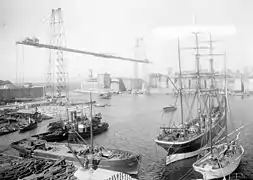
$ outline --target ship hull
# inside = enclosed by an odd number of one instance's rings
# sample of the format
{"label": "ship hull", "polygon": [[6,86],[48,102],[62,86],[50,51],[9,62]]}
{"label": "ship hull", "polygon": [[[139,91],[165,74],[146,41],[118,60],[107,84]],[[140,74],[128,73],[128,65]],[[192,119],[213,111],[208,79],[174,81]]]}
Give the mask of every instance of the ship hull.
{"label": "ship hull", "polygon": [[0,132],[0,136],[9,134],[17,131],[16,128],[15,130],[11,130],[7,132]]}
{"label": "ship hull", "polygon": [[177,110],[177,107],[173,106],[168,106],[163,108],[163,112],[168,113],[169,112],[173,112]]}
{"label": "ship hull", "polygon": [[22,129],[20,129],[20,133],[23,133],[34,129],[37,128],[37,122],[33,123],[27,126]]}
{"label": "ship hull", "polygon": [[[208,141],[210,134],[208,130],[205,134],[204,132],[194,139],[186,142],[178,142],[170,141],[172,142],[158,140],[158,139],[155,140],[157,144],[165,149],[168,153],[167,157],[166,158],[166,165],[168,165],[174,162],[193,157],[199,154],[200,149],[204,147],[208,144]],[[218,140],[220,138],[225,134],[225,123],[226,121],[224,115],[212,128],[212,141]]]}
{"label": "ship hull", "polygon": [[35,137],[41,140],[46,140],[48,142],[54,142],[66,140],[68,137],[68,132],[64,133],[61,133],[56,135],[51,133],[52,132],[46,132],[48,133],[44,133],[31,136],[34,137]]}

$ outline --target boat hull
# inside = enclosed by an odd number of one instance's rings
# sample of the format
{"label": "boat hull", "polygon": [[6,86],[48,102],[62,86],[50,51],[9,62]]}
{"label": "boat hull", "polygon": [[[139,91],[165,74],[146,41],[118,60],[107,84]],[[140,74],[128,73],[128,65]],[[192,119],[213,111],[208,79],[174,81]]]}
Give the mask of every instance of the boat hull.
{"label": "boat hull", "polygon": [[20,129],[20,133],[26,132],[34,129],[37,128],[37,122],[32,124],[31,124],[27,126],[22,129]]}
{"label": "boat hull", "polygon": [[166,165],[168,165],[174,163],[174,162],[190,158],[198,155],[201,151],[201,149],[198,149],[198,150],[190,152],[184,153],[176,153],[169,155],[166,156]]}
{"label": "boat hull", "polygon": [[176,111],[177,109],[177,107],[173,106],[167,106],[169,107],[164,107],[163,110],[163,112],[167,113]]}
{"label": "boat hull", "polygon": [[54,142],[66,140],[68,137],[68,132],[55,135],[56,134],[51,134],[51,132],[47,132],[47,133],[38,134],[31,137],[35,137],[41,140],[46,140],[48,142]]}
{"label": "boat hull", "polygon": [[240,147],[242,152],[238,158],[234,159],[234,161],[227,166],[223,167],[225,168],[216,169],[204,170],[203,168],[193,165],[194,170],[202,174],[204,180],[208,180],[220,178],[227,176],[231,174],[237,169],[240,164],[242,157],[242,156],[244,153],[244,149],[241,145]]}
{"label": "boat hull", "polygon": [[[166,165],[168,165],[174,162],[193,157],[199,154],[200,149],[204,147],[208,144],[208,140],[210,135],[209,131],[206,132],[201,134],[194,139],[189,141],[184,142],[164,141],[156,139],[155,142],[160,146],[164,148],[168,153],[167,157],[166,158]],[[215,141],[221,138],[225,133],[225,117],[223,116],[212,128],[212,141]]]}
{"label": "boat hull", "polygon": [[17,129],[13,130],[11,130],[7,132],[0,132],[0,136],[12,133],[17,131]]}
{"label": "boat hull", "polygon": [[101,160],[99,164],[99,167],[104,169],[111,170],[119,172],[123,172],[129,174],[138,174],[138,173],[140,166],[141,159],[140,155],[134,155],[136,156],[132,156],[132,157],[125,160],[114,160],[116,161],[110,160]]}

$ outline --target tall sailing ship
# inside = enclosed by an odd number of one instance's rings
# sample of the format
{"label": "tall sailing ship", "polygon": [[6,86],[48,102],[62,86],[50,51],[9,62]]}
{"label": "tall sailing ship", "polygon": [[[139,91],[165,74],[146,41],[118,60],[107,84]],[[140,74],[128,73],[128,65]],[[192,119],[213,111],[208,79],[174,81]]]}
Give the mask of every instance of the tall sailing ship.
{"label": "tall sailing ship", "polygon": [[[225,133],[225,125],[226,119],[224,106],[224,102],[217,86],[217,83],[215,79],[219,74],[214,71],[213,56],[218,56],[221,54],[214,54],[212,45],[211,34],[210,37],[210,41],[205,41],[206,45],[199,45],[201,44],[199,40],[201,33],[193,33],[196,41],[196,46],[193,48],[180,48],[179,39],[178,40],[178,53],[179,75],[178,79],[180,86],[177,90],[180,99],[181,119],[181,123],[177,125],[170,122],[170,126],[160,128],[161,132],[155,140],[156,144],[165,149],[168,153],[166,160],[166,166],[174,162],[198,155],[203,147],[207,146],[209,138],[210,140],[215,141],[221,138]],[[196,71],[192,73],[182,73],[180,55],[182,50],[194,50]],[[194,82],[196,82],[196,88],[191,89],[191,93],[193,89],[193,96],[188,93],[189,89],[183,88],[182,79],[190,79]],[[201,61],[203,57],[210,57],[210,66],[208,72],[203,72],[200,67]],[[208,126],[207,117],[209,112],[211,112],[213,121],[210,129]],[[207,97],[211,94],[213,99],[211,108],[207,104]],[[185,107],[189,109],[187,112]],[[189,107],[189,103],[192,105]],[[172,120],[174,119],[172,115]]]}

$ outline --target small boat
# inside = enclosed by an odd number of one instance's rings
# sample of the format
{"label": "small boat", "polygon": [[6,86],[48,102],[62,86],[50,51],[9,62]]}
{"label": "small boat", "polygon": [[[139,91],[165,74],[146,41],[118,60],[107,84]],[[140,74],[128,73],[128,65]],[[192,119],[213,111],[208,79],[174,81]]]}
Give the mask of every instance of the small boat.
{"label": "small boat", "polygon": [[83,104],[87,105],[94,104],[96,103],[96,101],[92,101],[90,102],[86,102]]}
{"label": "small boat", "polygon": [[110,104],[96,104],[93,106],[98,107],[103,107],[110,106]]}
{"label": "small boat", "polygon": [[36,122],[31,122],[27,125],[21,129],[20,128],[20,133],[21,133],[32,130],[36,128],[37,128],[37,122],[35,121]]}
{"label": "small boat", "polygon": [[[240,163],[243,155],[244,153],[244,149],[241,145],[237,143],[239,137],[238,133],[236,140],[232,141],[228,143],[224,143],[204,150],[204,157],[201,158],[193,164],[193,166],[194,170],[202,174],[203,175],[203,179],[206,180],[215,179],[225,177],[231,174],[236,170]],[[212,152],[210,151],[212,148]]]}
{"label": "small boat", "polygon": [[[71,162],[78,163],[78,159],[83,162],[88,161],[92,163],[96,166],[100,168],[114,171],[123,172],[129,174],[137,174],[140,166],[140,155],[132,153],[132,152],[115,149],[110,149],[102,147],[93,147],[93,156],[90,152],[90,146],[88,145],[79,144],[57,143],[52,143],[44,141],[38,140],[34,140],[24,139],[19,141],[18,141],[11,144],[11,147],[23,153],[32,153],[32,157],[55,159],[63,158]],[[75,151],[75,154],[71,153]]]}
{"label": "small boat", "polygon": [[177,107],[173,105],[169,106],[163,107],[163,112],[167,113],[168,112],[173,112],[177,110]]}
{"label": "small boat", "polygon": [[112,93],[103,93],[99,94],[99,97],[102,99],[110,99],[112,95],[110,94]]}
{"label": "small boat", "polygon": [[[225,124],[225,130],[226,128],[225,134],[226,142],[219,145],[213,146],[213,143],[210,134],[208,138],[210,142],[210,148],[205,148],[203,153],[203,157],[196,161],[193,165],[194,170],[202,174],[204,180],[209,180],[213,179],[224,178],[229,175],[233,173],[238,167],[242,159],[244,153],[244,149],[242,145],[238,142],[240,133],[237,134],[236,138],[231,141],[228,141],[228,137],[227,130],[228,123],[226,119]],[[224,95],[225,101],[225,115],[227,118],[227,113],[230,112],[228,107],[229,107],[228,101],[227,84],[225,80],[225,97]],[[212,123],[212,121],[209,122]]]}
{"label": "small boat", "polygon": [[0,128],[0,136],[8,134],[14,132],[18,130],[17,128],[13,128],[4,127]]}
{"label": "small boat", "polygon": [[8,123],[4,122],[5,123],[1,123],[0,132],[0,136],[8,134],[16,131],[19,130],[19,126],[18,123],[14,122],[15,123],[10,123],[10,120]]}

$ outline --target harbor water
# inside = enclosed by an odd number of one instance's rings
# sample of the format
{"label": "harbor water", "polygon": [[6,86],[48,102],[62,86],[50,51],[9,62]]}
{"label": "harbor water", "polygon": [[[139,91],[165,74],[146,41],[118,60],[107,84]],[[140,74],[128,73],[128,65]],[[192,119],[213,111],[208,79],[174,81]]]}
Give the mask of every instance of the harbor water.
{"label": "harbor water", "polygon": [[[106,103],[111,105],[110,107],[98,108],[93,109],[96,112],[101,112],[104,120],[110,124],[109,130],[101,135],[95,136],[94,143],[108,147],[128,150],[142,155],[141,170],[140,168],[139,179],[151,180],[160,179],[166,179],[177,180],[184,176],[185,173],[189,172],[189,175],[185,179],[201,178],[201,175],[192,171],[192,164],[195,159],[189,159],[170,165],[166,167],[165,164],[166,151],[155,144],[154,140],[159,132],[159,127],[166,123],[166,118],[161,118],[161,109],[165,106],[174,103],[175,99],[174,96],[157,94],[158,95],[138,95],[124,94],[114,95],[111,99],[105,100],[95,98],[98,97],[94,94],[94,100],[101,104]],[[240,136],[240,141],[245,149],[245,154],[242,160],[242,163],[237,171],[245,174],[249,178],[253,178],[253,173],[249,172],[253,169],[253,155],[251,138],[253,140],[253,135],[252,131],[253,127],[253,97],[247,97],[243,99],[240,97],[229,97],[231,108],[231,119],[229,125],[229,130],[245,125]],[[39,124],[38,128],[23,134],[17,132],[0,137],[1,146],[2,145],[39,133],[46,131],[46,126],[53,120],[48,120]],[[88,94],[72,93],[71,98],[79,101],[82,100],[88,100],[89,98]]]}

